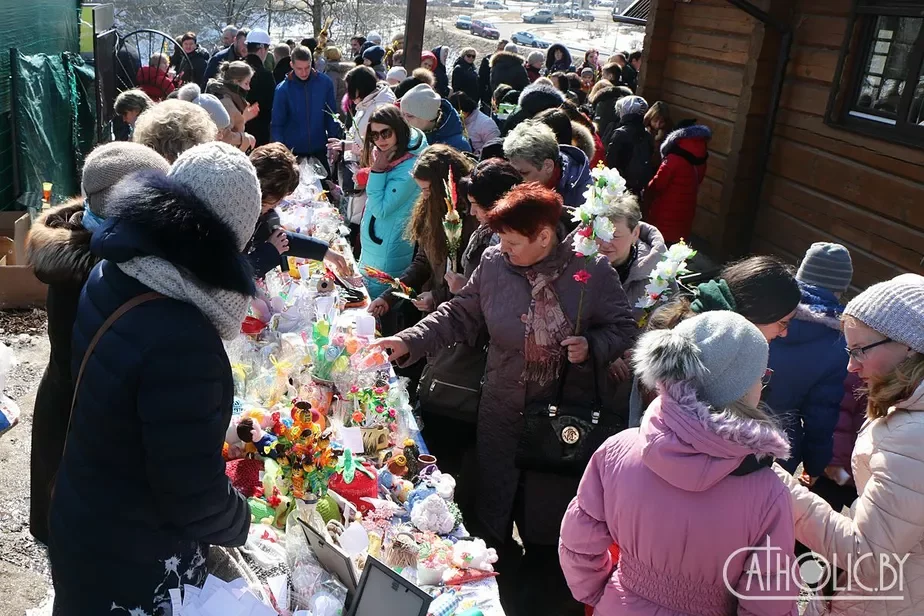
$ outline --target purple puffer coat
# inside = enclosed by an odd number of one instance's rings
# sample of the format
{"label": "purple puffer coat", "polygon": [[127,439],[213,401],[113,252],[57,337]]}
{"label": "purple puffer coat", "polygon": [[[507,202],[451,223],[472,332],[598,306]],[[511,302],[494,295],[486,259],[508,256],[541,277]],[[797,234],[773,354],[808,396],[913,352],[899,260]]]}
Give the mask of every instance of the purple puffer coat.
{"label": "purple puffer coat", "polygon": [[[610,438],[595,452],[562,524],[559,552],[562,569],[576,599],[596,607],[595,615],[718,616],[735,615],[796,616],[799,582],[791,577],[794,545],[793,512],[787,489],[769,467],[760,467],[746,475],[733,475],[749,454],[787,457],[788,441],[783,432],[758,426],[755,422],[711,413],[689,385],[678,384],[651,403],[640,428],[627,430]],[[612,564],[608,549],[614,543],[620,547],[618,566]],[[749,567],[763,575],[748,575]],[[786,598],[768,601],[772,595]]]}
{"label": "purple puffer coat", "polygon": [[[523,320],[530,306],[531,288],[525,276],[526,268],[511,265],[497,245],[485,251],[479,267],[459,294],[413,327],[397,334],[408,346],[410,363],[457,341],[472,343],[483,326],[487,327],[490,339],[477,427],[478,484],[475,488],[476,512],[479,520],[496,539],[504,540],[511,530],[515,497],[522,478],[524,513],[516,522],[524,542],[545,545],[557,545],[562,516],[577,487],[577,478],[529,472],[521,473],[514,464],[515,452],[524,426],[523,411],[530,402],[549,399],[557,386],[557,381],[545,387],[523,380],[525,333]],[[615,270],[600,256],[589,265],[572,253],[571,238],[560,237],[560,244],[549,257],[532,267],[541,271],[554,271],[567,261],[567,266],[554,284],[566,317],[574,324],[581,292],[580,285],[572,276],[586,266],[591,276],[585,290],[582,329],[592,348],[601,378],[606,374],[603,367],[621,355],[632,343],[637,329]],[[591,400],[591,370],[586,363],[570,369],[564,397],[570,400]]]}

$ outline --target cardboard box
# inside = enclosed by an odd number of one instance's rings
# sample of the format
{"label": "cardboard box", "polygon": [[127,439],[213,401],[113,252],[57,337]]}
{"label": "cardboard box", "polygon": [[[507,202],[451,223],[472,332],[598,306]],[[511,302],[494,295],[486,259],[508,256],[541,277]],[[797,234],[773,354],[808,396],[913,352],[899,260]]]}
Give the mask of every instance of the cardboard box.
{"label": "cardboard box", "polygon": [[[0,212],[0,236],[13,240],[13,251],[6,253],[0,265],[0,309],[37,307],[45,306],[47,286],[36,278],[31,266],[27,266],[26,243],[31,224],[31,218],[27,212],[17,211],[13,212]],[[7,242],[0,243],[8,246]]]}

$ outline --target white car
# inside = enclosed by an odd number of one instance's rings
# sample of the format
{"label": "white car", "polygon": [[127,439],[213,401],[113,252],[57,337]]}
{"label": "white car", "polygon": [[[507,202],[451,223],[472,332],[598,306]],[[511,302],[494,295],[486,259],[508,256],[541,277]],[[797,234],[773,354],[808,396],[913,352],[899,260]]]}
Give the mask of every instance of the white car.
{"label": "white car", "polygon": [[507,6],[498,0],[486,0],[483,5],[483,8],[487,10],[502,10],[504,11],[509,10]]}

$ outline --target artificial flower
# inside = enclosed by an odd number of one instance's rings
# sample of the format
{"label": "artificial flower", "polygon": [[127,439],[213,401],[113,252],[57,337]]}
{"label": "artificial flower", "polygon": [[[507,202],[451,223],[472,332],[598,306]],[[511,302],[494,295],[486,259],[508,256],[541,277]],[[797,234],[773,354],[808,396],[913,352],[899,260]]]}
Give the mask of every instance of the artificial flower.
{"label": "artificial flower", "polygon": [[613,223],[608,217],[599,217],[594,219],[593,224],[593,233],[599,241],[608,242],[612,240],[615,232]]}
{"label": "artificial flower", "polygon": [[575,235],[573,242],[573,248],[575,252],[586,257],[591,257],[597,254],[598,248],[596,241],[592,238]]}
{"label": "artificial flower", "polygon": [[586,270],[582,269],[574,274],[573,277],[574,280],[582,284],[586,284],[589,280],[591,278],[591,274]]}

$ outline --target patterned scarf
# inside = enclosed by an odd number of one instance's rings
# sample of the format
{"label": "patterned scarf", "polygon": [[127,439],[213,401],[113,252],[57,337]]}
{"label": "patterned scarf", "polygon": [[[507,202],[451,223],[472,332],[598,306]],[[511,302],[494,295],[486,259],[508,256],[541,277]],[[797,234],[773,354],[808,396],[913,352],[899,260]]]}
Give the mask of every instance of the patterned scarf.
{"label": "patterned scarf", "polygon": [[531,303],[525,319],[525,362],[522,376],[524,380],[535,382],[541,386],[546,386],[559,376],[564,357],[561,342],[573,334],[573,326],[563,312],[554,284],[567,267],[570,260],[566,260],[551,273],[541,273],[531,269],[524,273],[531,287]]}

